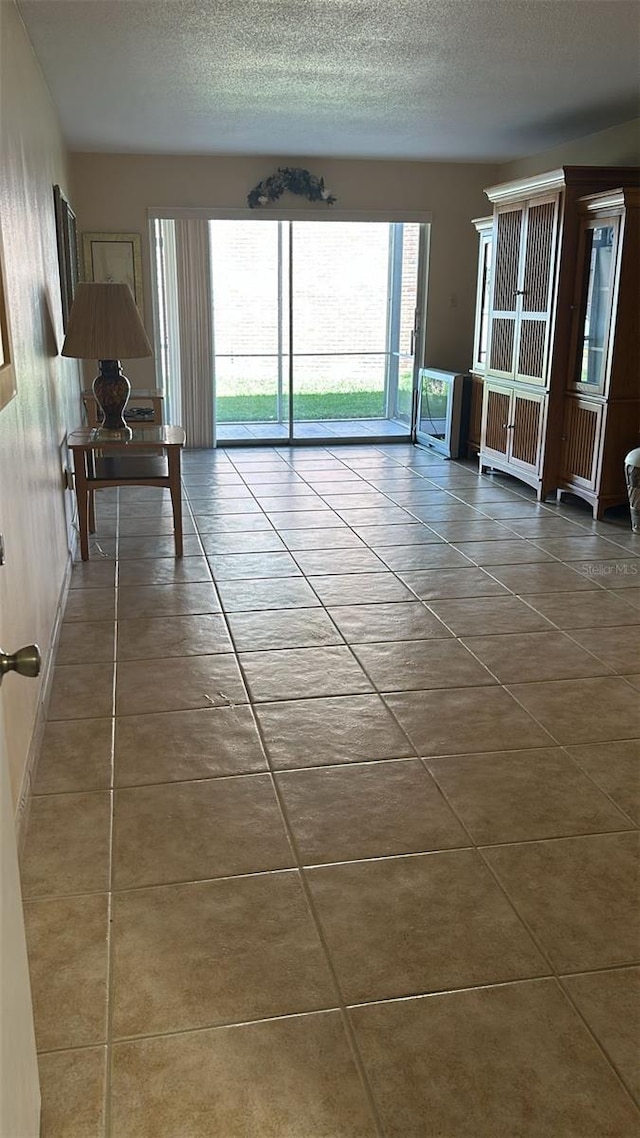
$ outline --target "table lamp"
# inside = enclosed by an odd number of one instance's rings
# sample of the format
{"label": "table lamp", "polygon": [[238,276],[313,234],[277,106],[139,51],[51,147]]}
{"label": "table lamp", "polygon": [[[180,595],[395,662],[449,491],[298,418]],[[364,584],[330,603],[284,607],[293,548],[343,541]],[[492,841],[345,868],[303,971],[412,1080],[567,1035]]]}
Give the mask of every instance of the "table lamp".
{"label": "table lamp", "polygon": [[130,438],[132,433],[123,415],[131,390],[130,382],[122,371],[120,360],[153,356],[152,349],[128,285],[121,283],[80,283],[71,308],[67,330],[61,354],[68,357],[98,359],[100,371],[93,383],[93,394],[105,418],[98,432],[106,438]]}

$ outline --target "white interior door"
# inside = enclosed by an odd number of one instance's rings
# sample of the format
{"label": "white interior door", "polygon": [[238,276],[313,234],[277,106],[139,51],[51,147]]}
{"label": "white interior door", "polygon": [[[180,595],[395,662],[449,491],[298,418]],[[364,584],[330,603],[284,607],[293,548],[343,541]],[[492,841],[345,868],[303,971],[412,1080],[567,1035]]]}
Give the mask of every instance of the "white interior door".
{"label": "white interior door", "polygon": [[40,1096],[31,997],[17,853],[14,817],[2,712],[2,702],[0,698],[0,852],[1,858],[0,933],[0,1135],[4,1138],[38,1138],[40,1119]]}

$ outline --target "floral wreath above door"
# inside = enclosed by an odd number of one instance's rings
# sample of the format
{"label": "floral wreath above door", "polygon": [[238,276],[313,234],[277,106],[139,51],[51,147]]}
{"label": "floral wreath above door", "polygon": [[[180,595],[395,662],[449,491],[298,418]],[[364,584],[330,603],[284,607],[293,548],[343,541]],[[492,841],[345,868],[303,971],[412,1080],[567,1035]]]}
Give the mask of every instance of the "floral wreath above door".
{"label": "floral wreath above door", "polygon": [[336,197],[325,188],[324,179],[311,174],[308,170],[300,168],[286,168],[278,168],[277,172],[258,183],[250,192],[247,197],[247,202],[251,209],[266,205],[279,199],[285,191],[305,197],[312,202],[323,202],[330,206],[337,201]]}

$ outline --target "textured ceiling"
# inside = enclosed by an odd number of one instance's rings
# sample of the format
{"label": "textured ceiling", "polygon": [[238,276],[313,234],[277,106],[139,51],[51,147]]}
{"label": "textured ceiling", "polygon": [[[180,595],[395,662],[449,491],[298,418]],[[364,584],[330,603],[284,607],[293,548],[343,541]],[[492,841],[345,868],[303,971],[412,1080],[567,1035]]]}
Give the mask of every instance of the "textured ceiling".
{"label": "textured ceiling", "polygon": [[241,0],[19,0],[19,5],[72,148],[80,150],[165,153],[203,153],[471,159],[506,159],[538,151],[637,116],[640,6],[622,0]]}

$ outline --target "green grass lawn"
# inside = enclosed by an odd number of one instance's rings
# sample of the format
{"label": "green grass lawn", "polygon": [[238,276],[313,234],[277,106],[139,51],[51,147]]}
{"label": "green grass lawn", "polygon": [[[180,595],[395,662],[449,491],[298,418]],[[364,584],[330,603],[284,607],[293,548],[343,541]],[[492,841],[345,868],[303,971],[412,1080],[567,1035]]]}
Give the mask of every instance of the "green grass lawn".
{"label": "green grass lawn", "polygon": [[[383,392],[379,391],[309,392],[294,395],[294,417],[299,420],[320,420],[374,418],[384,417],[385,411]],[[277,420],[275,394],[257,394],[218,395],[216,399],[216,413],[218,423],[272,422]],[[283,415],[287,418],[287,396],[283,400]]]}

